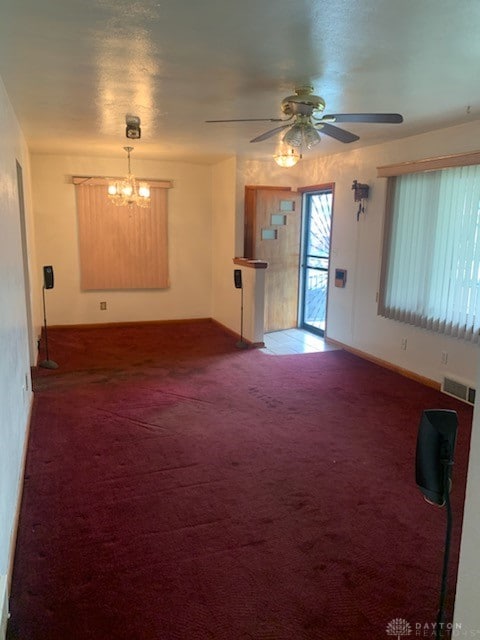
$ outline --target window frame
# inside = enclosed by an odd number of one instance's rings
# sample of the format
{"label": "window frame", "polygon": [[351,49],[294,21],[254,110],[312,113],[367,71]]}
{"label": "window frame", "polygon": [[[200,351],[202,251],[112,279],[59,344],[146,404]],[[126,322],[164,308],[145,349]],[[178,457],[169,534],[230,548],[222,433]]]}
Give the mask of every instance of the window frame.
{"label": "window frame", "polygon": [[[381,263],[377,312],[379,316],[410,324],[439,333],[451,335],[474,342],[480,342],[480,332],[479,323],[474,314],[472,321],[464,323],[451,323],[446,312],[443,318],[435,318],[431,321],[427,313],[418,314],[418,310],[412,304],[410,308],[398,309],[387,303],[388,299],[388,293],[387,289],[392,245],[392,236],[396,222],[395,220],[394,201],[399,179],[404,175],[416,173],[438,172],[444,169],[452,169],[480,165],[480,152],[434,158],[386,166],[377,168],[377,176],[388,178],[387,185]],[[435,210],[435,224],[440,219],[438,206]],[[473,313],[478,312],[474,305]],[[472,265],[477,264],[478,258],[476,263],[472,261]],[[480,279],[478,285],[480,287]]]}

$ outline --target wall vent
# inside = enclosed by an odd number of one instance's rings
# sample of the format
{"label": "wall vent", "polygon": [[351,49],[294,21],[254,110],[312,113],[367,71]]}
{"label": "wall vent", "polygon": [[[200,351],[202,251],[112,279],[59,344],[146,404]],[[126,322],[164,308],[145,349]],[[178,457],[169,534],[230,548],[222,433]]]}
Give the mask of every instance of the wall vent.
{"label": "wall vent", "polygon": [[475,398],[476,392],[475,388],[471,387],[467,383],[448,377],[444,377],[442,382],[441,391],[446,394],[454,397],[472,405],[475,403]]}

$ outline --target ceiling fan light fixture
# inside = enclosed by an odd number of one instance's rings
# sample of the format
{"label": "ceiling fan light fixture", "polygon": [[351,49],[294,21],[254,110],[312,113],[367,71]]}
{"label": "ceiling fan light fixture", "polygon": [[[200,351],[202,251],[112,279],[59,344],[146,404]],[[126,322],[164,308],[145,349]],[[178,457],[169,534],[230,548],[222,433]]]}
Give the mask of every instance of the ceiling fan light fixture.
{"label": "ceiling fan light fixture", "polygon": [[287,145],[291,147],[301,147],[303,140],[303,134],[302,125],[296,122],[287,132],[283,138],[283,142]]}
{"label": "ceiling fan light fixture", "polygon": [[303,133],[304,145],[307,149],[311,149],[314,146],[320,142],[320,134],[314,126],[310,124],[304,129]]}
{"label": "ceiling fan light fixture", "polygon": [[134,205],[139,207],[146,208],[150,206],[150,189],[147,183],[144,182],[138,183],[131,172],[130,163],[130,154],[134,147],[123,147],[127,153],[128,161],[128,172],[126,176],[123,180],[116,180],[111,182],[108,186],[107,194],[110,201],[116,206],[130,206]]}
{"label": "ceiling fan light fixture", "polygon": [[[320,133],[346,144],[355,142],[359,140],[359,136],[332,124],[345,122],[358,123],[374,123],[399,124],[403,122],[403,115],[396,113],[365,113],[331,114],[323,115],[326,106],[323,98],[313,94],[313,85],[302,85],[295,88],[295,95],[288,96],[281,101],[281,109],[286,118],[257,118],[218,120],[209,120],[205,122],[255,122],[259,121],[278,122],[283,123],[253,138],[250,142],[255,143],[264,141],[286,130],[283,136],[283,141],[287,147],[302,148],[309,150],[321,141]],[[294,124],[283,124],[292,120]]]}
{"label": "ceiling fan light fixture", "polygon": [[288,151],[286,150],[275,155],[274,154],[274,159],[277,164],[281,167],[286,168],[290,168],[296,165],[301,158],[301,156],[293,147]]}
{"label": "ceiling fan light fixture", "polygon": [[291,147],[300,147],[310,149],[320,142],[320,135],[316,128],[308,120],[298,122],[293,125],[284,136],[283,141],[286,144]]}

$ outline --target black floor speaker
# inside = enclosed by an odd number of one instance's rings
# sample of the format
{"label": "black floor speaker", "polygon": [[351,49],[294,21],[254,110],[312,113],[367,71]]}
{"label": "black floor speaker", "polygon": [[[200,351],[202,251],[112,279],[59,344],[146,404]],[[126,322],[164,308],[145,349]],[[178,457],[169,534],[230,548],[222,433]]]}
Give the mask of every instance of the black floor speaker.
{"label": "black floor speaker", "polygon": [[452,470],[458,423],[457,413],[452,410],[439,410],[425,410],[422,414],[418,431],[416,453],[416,483],[427,500],[438,505],[444,505],[446,497],[446,493],[450,491]]}
{"label": "black floor speaker", "polygon": [[453,520],[450,499],[450,492],[452,481],[452,470],[458,425],[457,413],[452,410],[435,409],[423,411],[420,422],[417,439],[416,456],[416,482],[424,497],[429,503],[446,508],[446,529],[443,564],[438,612],[435,629],[435,638],[440,639],[443,635],[446,599],[448,583],[448,570]]}
{"label": "black floor speaker", "polygon": [[43,267],[43,273],[44,283],[42,289],[44,324],[44,333],[45,345],[46,359],[40,362],[39,366],[49,369],[57,369],[59,364],[49,358],[48,338],[47,315],[46,311],[45,290],[54,288],[54,274],[53,267],[50,265]]}
{"label": "black floor speaker", "polygon": [[241,269],[234,269],[234,280],[235,288],[241,289],[242,287],[242,273]]}
{"label": "black floor speaker", "polygon": [[51,266],[44,266],[43,268],[44,284],[45,289],[53,289],[54,287],[54,274],[53,267]]}

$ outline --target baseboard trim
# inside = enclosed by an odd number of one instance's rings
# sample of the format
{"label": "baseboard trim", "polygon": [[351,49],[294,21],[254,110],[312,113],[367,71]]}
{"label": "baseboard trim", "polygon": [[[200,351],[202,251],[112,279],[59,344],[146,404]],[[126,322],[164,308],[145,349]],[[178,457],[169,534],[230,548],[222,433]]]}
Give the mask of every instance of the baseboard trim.
{"label": "baseboard trim", "polygon": [[58,330],[84,329],[107,328],[116,328],[149,325],[178,325],[196,323],[207,323],[214,322],[213,318],[203,317],[201,318],[171,319],[163,320],[139,321],[114,322],[100,323],[74,324],[49,325],[48,328]]}
{"label": "baseboard trim", "polygon": [[403,368],[395,364],[379,358],[370,354],[333,339],[326,337],[325,342],[333,345],[382,367],[390,370],[438,391],[441,391],[441,384],[438,382],[429,378],[422,376],[412,371]]}
{"label": "baseboard trim", "polygon": [[[5,625],[5,630],[9,614],[8,603],[13,573],[15,552],[22,503],[26,461],[29,441],[33,404],[33,395],[32,393],[26,424],[21,463],[17,487],[17,497],[15,513],[10,539],[7,575],[0,577],[0,587],[5,590],[0,591],[0,597],[5,599],[0,601],[0,629],[3,633],[3,625]],[[0,635],[0,640],[3,640],[4,636]],[[6,582],[2,583],[3,577]]]}
{"label": "baseboard trim", "polygon": [[262,348],[265,346],[264,342],[253,342],[245,338],[244,336],[241,338],[240,334],[239,334],[230,328],[224,325],[215,319],[211,318],[211,322],[216,325],[224,331],[229,334],[237,341],[241,340],[247,344],[248,344],[249,348]]}
{"label": "baseboard trim", "polygon": [[[84,324],[75,324],[51,325],[47,328],[58,330],[85,330],[103,328],[116,328],[140,326],[149,326],[182,325],[195,323],[202,324],[214,324],[232,336],[236,341],[240,341],[240,334],[229,328],[218,321],[210,317],[203,317],[201,318],[171,319],[167,320],[137,321]],[[253,342],[243,337],[243,342],[247,343],[249,348],[261,348],[265,347],[265,342]]]}
{"label": "baseboard trim", "polygon": [[[103,328],[115,328],[139,326],[149,326],[156,325],[160,326],[171,325],[180,325],[196,323],[202,324],[209,323],[213,323],[239,341],[241,335],[211,317],[203,317],[201,318],[171,319],[167,320],[137,321],[103,323],[81,324],[73,324],[51,325],[47,328],[58,330],[83,330]],[[264,348],[265,342],[253,342],[243,337],[242,340],[248,344],[252,348]]]}

